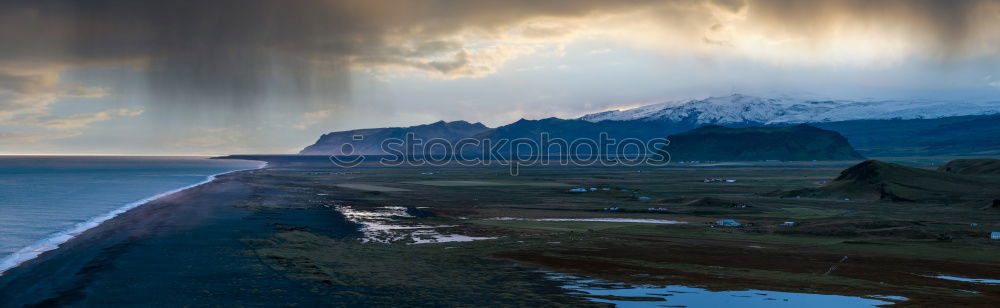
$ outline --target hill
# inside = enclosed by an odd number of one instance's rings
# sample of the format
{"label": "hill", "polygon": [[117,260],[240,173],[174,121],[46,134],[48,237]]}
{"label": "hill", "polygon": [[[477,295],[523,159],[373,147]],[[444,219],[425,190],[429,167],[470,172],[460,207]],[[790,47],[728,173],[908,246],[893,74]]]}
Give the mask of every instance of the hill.
{"label": "hill", "polygon": [[965,175],[986,176],[1000,176],[1000,159],[959,159],[948,162],[937,170],[950,173]]}
{"label": "hill", "polygon": [[855,151],[844,137],[835,132],[821,129],[807,125],[799,125],[784,127],[765,127],[731,128],[719,126],[706,126],[668,137],[670,144],[667,149],[673,161],[751,161],[770,160],[793,161],[826,160],[859,160],[864,158]]}
{"label": "hill", "polygon": [[821,197],[862,199],[901,202],[943,202],[988,201],[1000,196],[1000,182],[987,179],[960,175],[932,170],[911,167],[874,160],[868,160],[846,169],[834,180],[821,188],[797,190],[785,193],[783,197]]}

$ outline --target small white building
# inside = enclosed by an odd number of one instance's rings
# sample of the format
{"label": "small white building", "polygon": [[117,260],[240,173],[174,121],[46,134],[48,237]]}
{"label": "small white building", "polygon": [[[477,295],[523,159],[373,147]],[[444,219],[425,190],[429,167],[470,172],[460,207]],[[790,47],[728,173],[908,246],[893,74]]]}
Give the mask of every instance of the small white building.
{"label": "small white building", "polygon": [[732,219],[721,219],[717,221],[716,220],[716,224],[720,226],[731,227],[739,227],[743,225],[739,223]]}
{"label": "small white building", "polygon": [[723,177],[719,177],[721,178],[707,178],[702,181],[705,183],[720,182],[729,183],[733,183],[737,180],[727,179]]}
{"label": "small white building", "polygon": [[791,221],[787,221],[783,223],[782,222],[781,226],[789,227],[793,227],[798,225],[798,223],[796,222]]}
{"label": "small white building", "polygon": [[570,189],[570,192],[580,193],[585,192],[589,191],[588,190],[584,188],[572,188],[574,189]]}

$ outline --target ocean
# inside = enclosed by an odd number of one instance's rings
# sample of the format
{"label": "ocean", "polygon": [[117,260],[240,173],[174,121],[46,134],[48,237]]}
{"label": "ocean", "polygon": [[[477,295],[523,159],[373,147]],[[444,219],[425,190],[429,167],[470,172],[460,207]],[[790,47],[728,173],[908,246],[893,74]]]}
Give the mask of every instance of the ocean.
{"label": "ocean", "polygon": [[259,168],[263,162],[239,160],[217,160],[199,157],[43,156],[0,156],[0,273],[9,269],[46,251],[54,249],[60,244],[114,216],[156,198],[210,181],[215,175],[238,170]]}

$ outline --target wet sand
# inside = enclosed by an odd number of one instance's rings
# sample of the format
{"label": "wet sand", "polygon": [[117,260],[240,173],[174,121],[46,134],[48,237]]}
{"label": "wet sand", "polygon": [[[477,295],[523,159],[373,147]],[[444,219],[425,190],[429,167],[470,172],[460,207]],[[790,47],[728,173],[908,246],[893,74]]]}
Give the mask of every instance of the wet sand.
{"label": "wet sand", "polygon": [[[252,189],[239,179],[252,171],[245,171],[221,176],[212,182],[158,199],[128,211],[90,230],[52,250],[9,271],[0,277],[0,301],[5,306],[32,306],[73,305],[89,306],[106,305],[141,305],[153,302],[166,305],[239,305],[244,304],[277,305],[308,302],[308,298],[297,293],[302,282],[288,280],[278,273],[266,270],[268,266],[256,257],[240,254],[244,250],[240,238],[272,232],[268,225],[248,218],[249,212],[232,206],[251,194]],[[280,288],[283,292],[261,292]]]}
{"label": "wet sand", "polygon": [[[314,199],[320,186],[301,192],[292,181],[279,180],[272,186],[260,183],[273,180],[264,169],[226,174],[212,182],[161,198],[133,209],[0,276],[0,307],[103,306],[424,306],[550,306],[559,305],[588,306],[585,299],[569,295],[534,269],[476,255],[440,256],[441,248],[410,249],[410,245],[368,246],[357,241],[362,235],[357,224]],[[295,235],[306,235],[324,244],[296,241]]]}

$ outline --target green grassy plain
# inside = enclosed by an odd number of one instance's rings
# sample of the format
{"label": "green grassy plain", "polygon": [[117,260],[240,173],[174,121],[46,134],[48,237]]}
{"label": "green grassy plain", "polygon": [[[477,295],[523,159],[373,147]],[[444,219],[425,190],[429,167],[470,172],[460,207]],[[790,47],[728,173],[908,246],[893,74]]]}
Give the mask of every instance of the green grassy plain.
{"label": "green grassy plain", "polygon": [[[300,207],[344,204],[365,209],[400,205],[429,214],[399,219],[401,223],[443,226],[441,232],[496,238],[471,242],[410,245],[406,243],[367,243],[310,232],[307,227],[279,233],[273,238],[257,240],[253,253],[272,261],[293,277],[336,284],[349,280],[374,285],[433,284],[451,279],[461,281],[472,288],[485,282],[468,277],[499,271],[514,275],[525,269],[540,269],[635,283],[696,285],[721,289],[757,289],[854,295],[900,295],[912,299],[904,304],[978,304],[994,302],[1000,297],[999,286],[950,281],[926,277],[941,274],[975,278],[1000,278],[1000,244],[987,238],[990,231],[1000,230],[1000,212],[972,204],[895,203],[878,201],[771,197],[773,192],[818,187],[837,176],[840,166],[802,164],[794,166],[687,168],[612,168],[526,167],[513,177],[502,167],[354,168],[351,173],[323,172],[323,168],[267,169],[252,177],[253,184],[262,192],[282,191]],[[676,220],[683,224],[577,221],[537,221],[548,218],[614,218]],[[265,192],[259,200],[247,200],[243,206],[264,211],[287,208],[289,201],[270,201]],[[710,222],[727,217],[749,225],[735,228],[715,226]],[[363,183],[393,190],[350,189],[349,183]],[[703,178],[734,178],[735,183],[703,183]],[[511,293],[532,294],[526,286],[509,286]],[[587,193],[569,193],[571,187],[599,188]],[[427,275],[428,279],[410,280],[400,273]],[[779,226],[784,221],[797,221],[798,227]],[[830,267],[846,256],[846,260],[829,273]],[[648,211],[652,207],[666,207],[667,211]],[[621,211],[605,211],[606,207],[620,207]]]}

